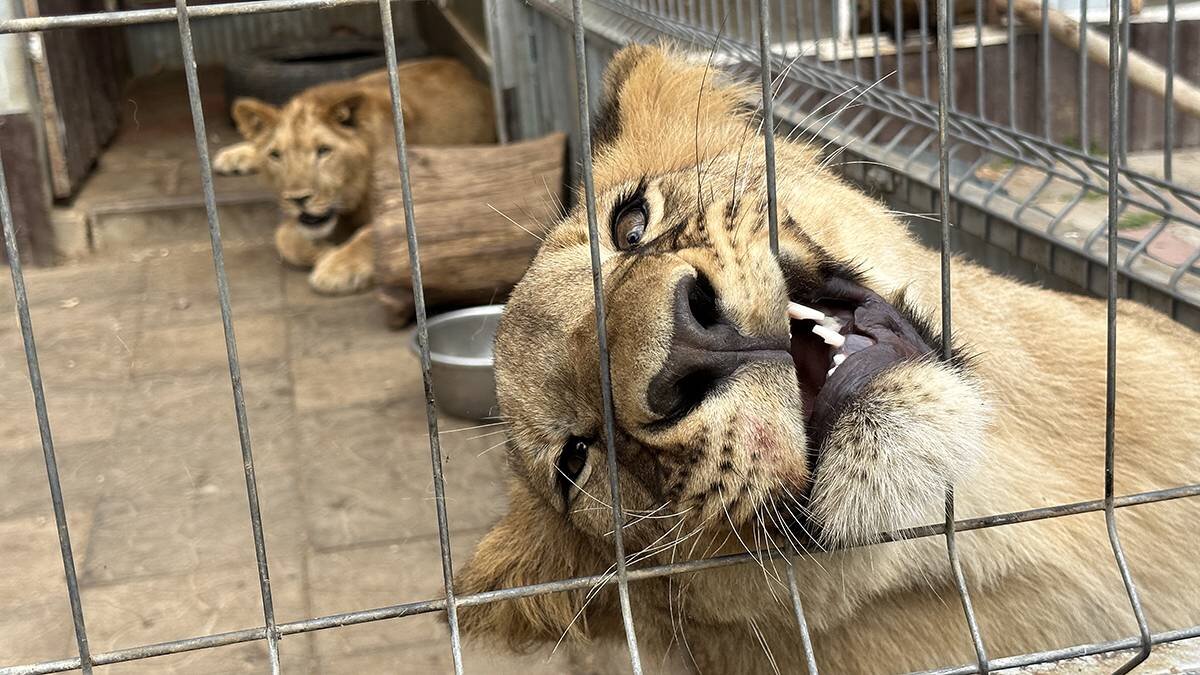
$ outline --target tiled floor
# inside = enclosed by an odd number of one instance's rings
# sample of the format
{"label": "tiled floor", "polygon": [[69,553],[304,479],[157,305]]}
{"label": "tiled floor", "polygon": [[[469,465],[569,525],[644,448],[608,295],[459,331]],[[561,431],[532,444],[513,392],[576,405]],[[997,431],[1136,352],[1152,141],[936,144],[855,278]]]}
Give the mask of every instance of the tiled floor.
{"label": "tiled floor", "polygon": [[[204,246],[178,245],[151,253],[28,273],[29,291],[91,647],[96,652],[261,625],[262,615],[240,453],[210,256]],[[417,362],[407,347],[407,333],[388,332],[371,297],[325,298],[311,294],[301,273],[283,269],[268,246],[234,241],[226,254],[277,618],[281,621],[430,598],[439,594],[441,574],[421,381]],[[69,657],[76,651],[39,439],[7,274],[0,287],[0,527],[0,666]],[[281,642],[285,673],[433,673],[450,671],[447,631],[432,614],[288,637]],[[492,448],[499,438],[483,430],[443,435],[453,548],[459,563],[504,506],[502,452]],[[264,645],[251,643],[96,669],[104,673],[208,673],[265,672]],[[469,647],[465,659],[479,672],[549,673],[576,670],[559,657],[500,657]],[[445,430],[471,425],[467,421],[443,418]]]}

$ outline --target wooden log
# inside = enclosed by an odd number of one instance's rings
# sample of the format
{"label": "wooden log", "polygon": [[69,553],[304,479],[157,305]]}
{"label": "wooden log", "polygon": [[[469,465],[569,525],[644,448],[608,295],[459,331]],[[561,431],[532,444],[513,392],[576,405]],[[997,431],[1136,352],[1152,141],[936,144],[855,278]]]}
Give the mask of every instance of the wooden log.
{"label": "wooden log", "polygon": [[[478,304],[503,301],[524,272],[540,244],[544,229],[559,216],[564,176],[565,134],[555,133],[538,139],[503,145],[448,147],[409,147],[408,156],[425,296],[429,304]],[[413,318],[412,293],[402,194],[395,152],[377,152],[373,210],[376,237],[378,297],[388,312],[389,325],[404,326]]]}
{"label": "wooden log", "polygon": [[[1164,68],[1131,48],[1128,52],[1128,76],[1130,82],[1165,99],[1166,93],[1166,72]],[[1047,23],[1051,34],[1061,42],[1078,51],[1080,47],[1080,24],[1058,10],[1048,9]],[[1177,72],[1174,77],[1173,102],[1180,110],[1200,118],[1200,89]],[[1088,58],[1108,68],[1110,43],[1106,35],[1090,29],[1084,28],[1088,31],[1087,48]],[[1012,0],[1014,13],[1022,22],[1035,27],[1041,26],[1041,0]],[[1006,0],[995,0],[996,7],[1003,11],[1007,10]],[[1134,0],[1132,13],[1137,14],[1141,7],[1141,0]]]}

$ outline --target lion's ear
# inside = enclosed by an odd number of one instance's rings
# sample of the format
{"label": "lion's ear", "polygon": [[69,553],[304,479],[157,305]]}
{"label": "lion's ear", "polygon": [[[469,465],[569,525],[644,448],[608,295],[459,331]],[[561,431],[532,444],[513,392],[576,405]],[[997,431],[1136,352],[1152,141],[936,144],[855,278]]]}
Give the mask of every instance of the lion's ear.
{"label": "lion's ear", "polygon": [[609,144],[619,135],[621,127],[621,108],[622,90],[627,79],[640,62],[654,57],[655,51],[652,47],[635,44],[621,49],[611,57],[605,69],[602,79],[598,110],[593,126],[592,142],[596,146]]}
{"label": "lion's ear", "polygon": [[259,100],[251,98],[238,98],[234,103],[232,110],[232,115],[239,133],[247,140],[254,140],[273,130],[279,120],[279,108]]}
{"label": "lion's ear", "polygon": [[[569,578],[578,575],[585,555],[577,533],[573,533],[561,514],[551,508],[522,485],[514,484],[510,490],[510,511],[481,541],[470,561],[456,576],[456,591],[460,596]],[[459,611],[460,626],[465,635],[476,638],[501,641],[514,650],[523,651],[548,642],[553,643],[566,633],[575,640],[586,639],[586,621],[576,616],[583,602],[582,591],[567,591],[462,607]]]}
{"label": "lion's ear", "polygon": [[327,121],[332,124],[351,129],[358,127],[360,120],[360,112],[366,97],[362,92],[351,92],[335,98],[328,102],[325,114]]}
{"label": "lion's ear", "polygon": [[[713,139],[740,139],[747,124],[746,112],[754,99],[752,88],[732,81],[729,76],[711,63],[708,53],[687,54],[673,47],[636,45],[624,48],[613,56],[605,71],[599,109],[593,131],[593,141],[598,151],[595,158],[598,181],[605,184],[621,182],[649,174],[675,170],[682,166],[691,166],[707,157],[727,150]],[[662,120],[673,120],[665,126]]]}

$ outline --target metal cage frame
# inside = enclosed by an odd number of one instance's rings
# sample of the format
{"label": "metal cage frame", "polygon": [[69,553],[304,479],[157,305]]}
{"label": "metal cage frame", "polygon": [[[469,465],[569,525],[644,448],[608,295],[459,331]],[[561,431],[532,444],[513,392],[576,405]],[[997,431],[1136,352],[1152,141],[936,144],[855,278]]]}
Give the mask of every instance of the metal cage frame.
{"label": "metal cage frame", "polygon": [[[625,35],[644,41],[665,37],[720,46],[737,72],[760,75],[762,114],[767,121],[780,117],[797,128],[797,110],[819,111],[849,92],[868,109],[904,117],[927,135],[919,147],[937,146],[937,165],[922,179],[937,186],[940,208],[942,333],[952,333],[951,196],[963,200],[965,179],[951,180],[951,159],[961,147],[979,146],[1078,186],[1080,192],[1056,222],[1089,191],[1107,194],[1108,216],[1087,243],[1106,238],[1106,254],[1092,259],[1106,268],[1107,340],[1104,498],[962,520],[955,519],[954,486],[947,485],[944,522],[879,534],[879,543],[926,537],[944,537],[947,557],[976,656],[974,662],[928,672],[977,673],[1131,649],[1137,650],[1117,672],[1129,672],[1148,657],[1154,645],[1200,637],[1200,625],[1151,634],[1120,544],[1116,508],[1200,496],[1200,483],[1121,496],[1114,494],[1114,430],[1118,280],[1145,246],[1136,249],[1119,265],[1118,238],[1107,231],[1130,204],[1150,210],[1162,219],[1156,234],[1174,220],[1200,227],[1200,195],[1170,182],[1172,120],[1169,81],[1163,181],[1125,167],[1123,152],[1109,152],[1106,162],[1085,150],[1078,151],[1028,133],[954,109],[950,77],[953,55],[949,25],[949,0],[937,0],[937,104],[897,91],[883,91],[862,76],[856,40],[853,75],[821,61],[818,4],[813,4],[814,57],[771,50],[771,0],[757,0],[757,11],[743,17],[743,2],[731,16],[728,0],[634,0],[592,0],[587,7],[621,24]],[[592,180],[587,37],[583,0],[529,0],[572,30],[577,96],[578,150],[589,236],[614,534],[615,565],[612,572],[456,597],[435,404],[417,231],[413,208],[390,0],[377,0],[388,68],[414,295],[445,595],[429,599],[281,623],[276,621],[243,390],[191,32],[191,18],[364,4],[373,0],[256,0],[189,7],[185,0],[176,0],[174,8],[15,19],[0,22],[0,34],[29,33],[56,29],[176,21],[180,37],[238,429],[263,611],[262,626],[93,654],[89,645],[25,284],[2,162],[0,166],[0,212],[78,649],[78,656],[34,664],[0,667],[0,675],[28,675],[76,670],[91,674],[93,667],[233,644],[265,640],[272,673],[280,673],[280,638],[293,634],[433,612],[446,613],[455,673],[464,672],[456,609],[529,596],[616,584],[633,673],[642,673],[630,603],[631,584],[639,580],[747,563],[756,557],[786,562],[792,604],[810,675],[818,671],[788,554],[769,550],[631,569],[626,567],[613,437],[614,425],[594,187]],[[1114,563],[1121,575],[1139,634],[1123,639],[990,659],[974,613],[955,540],[955,533],[1103,510]],[[1127,89],[1123,75],[1128,43],[1128,0],[1109,0],[1109,67],[1108,93],[1113,104],[1108,138],[1125,139]],[[772,252],[778,252],[773,125],[765,125],[763,150],[767,160],[769,239]],[[493,54],[493,93],[500,104],[497,1],[485,0],[485,16]],[[843,134],[855,132],[864,117],[859,113],[850,124],[826,123],[812,136],[836,145]],[[1182,301],[1177,284],[1200,256],[1199,252],[1158,289]],[[921,12],[922,54],[929,50],[925,12]],[[1012,83],[1012,8],[1009,4],[1009,78]],[[984,209],[993,207],[997,189],[977,198]],[[875,30],[874,69],[879,81],[880,54]],[[879,26],[879,0],[871,0],[873,25]],[[1174,36],[1175,0],[1169,0],[1170,35]],[[737,23],[737,32],[723,32],[727,17]],[[927,60],[922,58],[922,81],[928,92]],[[796,26],[800,35],[803,24],[797,3]],[[909,158],[904,171],[919,177]],[[835,30],[840,8],[832,1]],[[1081,133],[1087,136],[1086,116],[1081,116]],[[977,12],[976,35],[980,36],[981,13]],[[1043,79],[1044,106],[1049,79]],[[1031,207],[1027,199],[1016,214]],[[501,114],[502,139],[507,129]]]}

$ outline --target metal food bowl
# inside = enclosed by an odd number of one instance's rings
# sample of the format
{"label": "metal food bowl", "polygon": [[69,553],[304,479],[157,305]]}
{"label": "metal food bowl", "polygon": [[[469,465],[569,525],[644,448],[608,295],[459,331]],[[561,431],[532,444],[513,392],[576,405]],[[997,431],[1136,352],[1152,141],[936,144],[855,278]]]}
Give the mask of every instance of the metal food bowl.
{"label": "metal food bowl", "polygon": [[[488,305],[449,312],[430,318],[427,323],[431,362],[431,375],[438,408],[444,413],[467,419],[482,420],[498,414],[493,367],[493,341],[504,305]],[[420,354],[415,330],[409,343],[414,352]]]}

